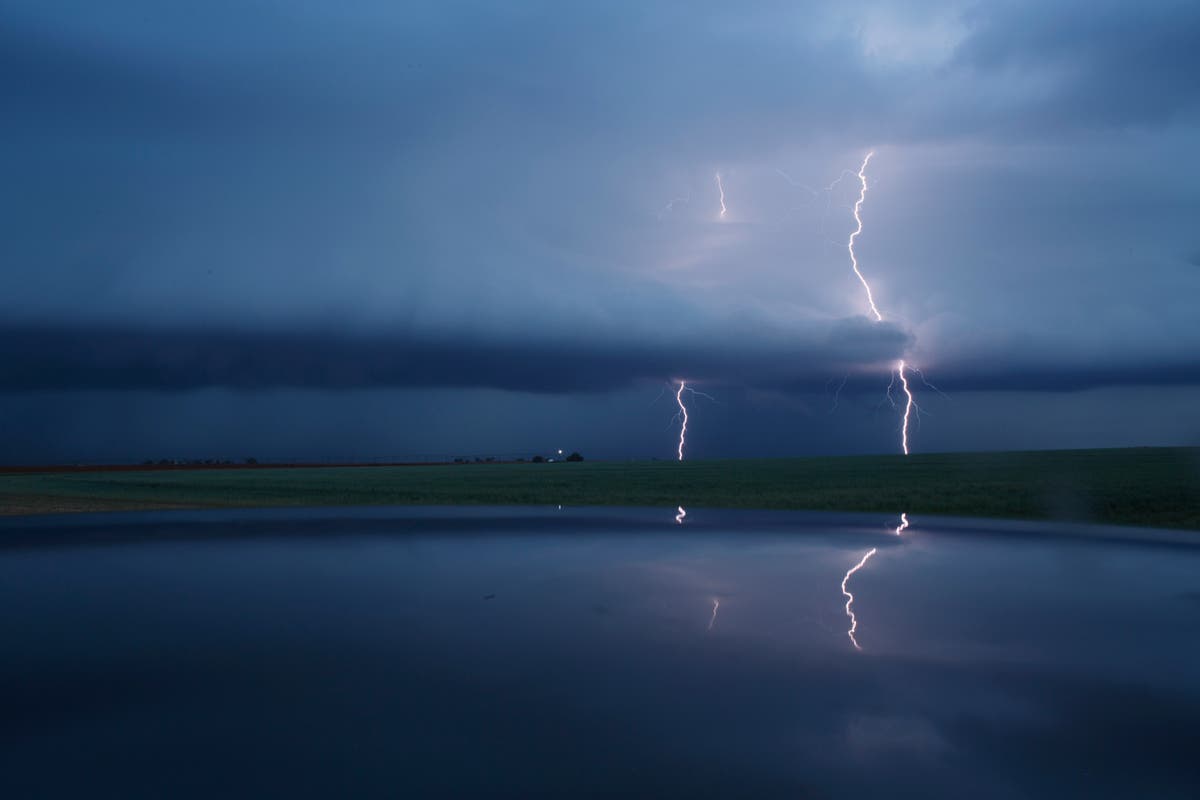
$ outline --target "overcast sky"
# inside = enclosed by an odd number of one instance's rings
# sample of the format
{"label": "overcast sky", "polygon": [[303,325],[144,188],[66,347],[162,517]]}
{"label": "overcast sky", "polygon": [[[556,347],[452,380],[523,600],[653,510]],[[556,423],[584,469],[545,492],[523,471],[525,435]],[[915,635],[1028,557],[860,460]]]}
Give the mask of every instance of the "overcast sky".
{"label": "overcast sky", "polygon": [[[1200,38],[1200,7],[1194,2],[596,2],[437,2],[0,0],[2,287],[0,294],[0,459],[8,462],[187,457],[362,457],[523,454],[564,446],[599,457],[672,456],[674,403],[664,384],[684,377],[716,399],[694,398],[691,457],[896,451],[898,418],[883,394],[898,358],[917,365],[944,396],[917,382],[923,417],[914,451],[1200,443]],[[875,322],[846,254],[862,157],[873,150],[857,252],[885,321]]]}

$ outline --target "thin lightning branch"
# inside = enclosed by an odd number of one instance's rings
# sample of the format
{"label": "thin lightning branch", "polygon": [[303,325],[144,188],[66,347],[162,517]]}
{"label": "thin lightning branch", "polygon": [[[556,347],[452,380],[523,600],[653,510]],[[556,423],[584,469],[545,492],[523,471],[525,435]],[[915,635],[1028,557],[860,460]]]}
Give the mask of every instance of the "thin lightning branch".
{"label": "thin lightning branch", "polygon": [[841,583],[841,592],[847,599],[845,606],[845,611],[851,623],[847,635],[856,649],[861,651],[861,647],[856,639],[857,620],[852,608],[854,600],[854,595],[847,590],[847,583],[853,574],[865,566],[868,560],[877,552],[873,547],[862,559],[845,574]]}
{"label": "thin lightning branch", "polygon": [[928,381],[921,370],[915,367],[909,366],[909,369],[913,372],[917,374],[923,384],[937,393],[945,399],[950,400],[950,396]]}
{"label": "thin lightning branch", "polygon": [[853,270],[865,289],[870,308],[877,321],[882,321],[883,318],[874,301],[871,289],[867,281],[859,269],[854,247],[855,240],[861,233],[863,229],[863,222],[860,214],[867,192],[867,183],[865,170],[873,154],[873,150],[866,155],[857,173],[860,183],[860,190],[859,197],[854,206],[853,212],[857,227],[850,235],[847,247],[851,261]]}
{"label": "thin lightning branch", "polygon": [[[837,410],[840,397],[840,393],[844,387],[848,379],[848,374],[843,376],[837,388],[834,393],[832,405],[828,413],[832,414]],[[827,391],[828,389],[828,382],[827,384]]]}
{"label": "thin lightning branch", "polygon": [[[822,235],[825,235],[827,221],[831,210],[833,199],[833,192],[836,186],[845,178],[856,174],[853,170],[847,169],[843,169],[836,179],[824,188],[825,196],[825,206],[820,223],[819,230]],[[836,246],[840,246],[839,242],[828,242]]]}
{"label": "thin lightning branch", "polygon": [[668,213],[673,211],[676,203],[690,203],[690,197],[685,196],[683,197],[677,197],[670,200],[657,215],[660,220]]}
{"label": "thin lightning branch", "polygon": [[901,536],[903,531],[907,529],[910,524],[905,513],[901,513],[901,524],[895,528],[893,532],[897,536]]}
{"label": "thin lightning branch", "polygon": [[[885,399],[893,408],[897,408],[896,403],[892,393],[896,380],[896,373],[894,370],[891,374],[891,379],[885,391]],[[881,401],[880,404],[881,406],[884,401]]]}
{"label": "thin lightning branch", "polygon": [[725,201],[725,193],[721,176],[719,172],[715,174],[716,181],[719,191],[720,210],[719,217],[722,220],[726,219],[727,209]]}
{"label": "thin lightning branch", "polygon": [[701,397],[706,399],[715,404],[721,404],[714,397],[708,394],[694,389],[695,388],[688,387],[686,390],[694,396]]}
{"label": "thin lightning branch", "polygon": [[685,381],[680,381],[678,390],[676,393],[676,400],[682,415],[682,421],[677,451],[678,460],[682,462],[688,419],[688,415],[686,407],[682,400],[682,394],[687,387]]}
{"label": "thin lightning branch", "polygon": [[837,178],[824,188],[824,190],[827,194],[831,195],[835,187],[845,178],[851,176],[856,175],[855,171],[851,169],[843,169]]}
{"label": "thin lightning branch", "polygon": [[[843,169],[839,175],[831,183],[819,190],[794,180],[790,175],[781,169],[776,168],[775,172],[791,186],[803,190],[812,196],[813,200],[818,199],[823,193],[825,197],[824,209],[821,217],[819,229],[822,235],[824,235],[827,219],[832,206],[833,190],[847,177],[857,175],[853,169]],[[840,242],[829,241],[828,244],[835,246],[843,246]],[[794,208],[790,210],[798,212],[799,208]]]}
{"label": "thin lightning branch", "polygon": [[660,390],[660,392],[649,405],[648,407],[652,407],[664,396],[670,383],[664,382]]}
{"label": "thin lightning branch", "polygon": [[708,630],[711,631],[715,623],[719,607],[719,598],[713,598],[713,603],[712,614],[708,626]]}
{"label": "thin lightning branch", "polygon": [[820,192],[819,191],[808,186],[808,185],[797,182],[781,169],[776,168],[775,172],[783,178],[787,183],[793,187],[802,189],[812,195],[814,199],[820,196]]}

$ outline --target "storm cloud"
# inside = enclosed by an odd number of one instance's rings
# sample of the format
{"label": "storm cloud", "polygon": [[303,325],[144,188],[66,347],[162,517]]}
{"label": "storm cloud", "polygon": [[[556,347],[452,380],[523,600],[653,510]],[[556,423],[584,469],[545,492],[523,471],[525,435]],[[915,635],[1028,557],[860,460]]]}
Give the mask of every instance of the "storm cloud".
{"label": "storm cloud", "polygon": [[[1200,126],[1200,8],[1189,2],[961,2],[553,3],[213,2],[0,2],[0,84],[7,121],[0,135],[3,290],[0,294],[0,403],[24,430],[78,429],[39,417],[32,393],[55,393],[43,414],[73,414],[72,395],[155,393],[420,390],[502,391],[559,398],[540,414],[568,426],[580,397],[684,378],[746,392],[797,393],[793,412],[830,434],[817,447],[797,433],[794,451],[861,449],[865,415],[898,357],[917,365],[943,391],[996,396],[934,411],[962,448],[974,447],[969,416],[1014,393],[1053,394],[1127,387],[1200,387],[1199,294],[1200,161],[1192,151]],[[845,174],[874,149],[858,253],[886,321],[872,324],[844,249],[858,182]],[[1053,446],[1061,419],[1031,411],[1021,442]],[[111,423],[151,442],[158,435],[115,406]],[[850,399],[828,417],[824,396],[831,381]],[[5,458],[39,458],[37,441],[23,438]],[[194,427],[233,425],[228,408]],[[715,174],[721,173],[729,212],[720,217]],[[721,420],[753,436],[753,418]],[[1154,403],[1127,414],[1135,426]]]}

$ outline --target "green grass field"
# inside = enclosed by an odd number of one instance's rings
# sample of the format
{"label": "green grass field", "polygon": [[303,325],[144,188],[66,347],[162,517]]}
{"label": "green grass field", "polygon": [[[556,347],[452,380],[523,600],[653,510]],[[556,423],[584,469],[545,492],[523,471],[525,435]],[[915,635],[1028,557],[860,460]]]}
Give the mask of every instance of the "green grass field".
{"label": "green grass field", "polygon": [[1009,518],[1062,519],[1138,525],[1200,529],[1200,448],[1140,448],[1136,449],[748,460],[463,465],[97,472],[0,475],[0,514],[23,514],[138,509],[310,505],[447,504],[533,504],[719,507],[897,512]]}

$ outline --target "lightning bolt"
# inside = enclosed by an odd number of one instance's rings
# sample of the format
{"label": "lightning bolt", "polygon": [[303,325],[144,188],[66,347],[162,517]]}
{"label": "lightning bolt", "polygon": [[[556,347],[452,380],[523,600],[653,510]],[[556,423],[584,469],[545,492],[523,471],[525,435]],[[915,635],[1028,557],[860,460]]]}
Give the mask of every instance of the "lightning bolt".
{"label": "lightning bolt", "polygon": [[908,438],[910,417],[913,410],[916,406],[905,372],[906,365],[904,360],[900,360],[898,364],[898,372],[902,387],[903,392],[906,398],[901,432],[902,434],[902,450],[905,455],[909,455],[909,445]]}
{"label": "lightning bolt", "polygon": [[[853,611],[854,595],[848,591],[847,586],[850,577],[865,566],[868,560],[876,554],[876,548],[872,548],[863,558],[846,573],[842,580],[841,587],[842,594],[847,598],[845,609],[847,615],[850,620],[850,627],[847,632],[848,636],[855,648],[861,651],[861,647],[856,639],[857,619]],[[900,515],[901,522],[892,532],[899,537],[910,525],[905,512]]]}
{"label": "lightning bolt", "polygon": [[[677,450],[677,460],[682,463],[688,419],[687,409],[682,400],[682,394],[687,387],[686,381],[680,380],[678,389],[676,393],[676,401],[682,415],[679,439]],[[675,520],[677,524],[682,525],[687,513],[681,504],[677,510],[677,514]]]}
{"label": "lightning bolt", "polygon": [[[853,271],[865,290],[869,307],[877,322],[883,322],[883,316],[875,303],[871,287],[860,269],[854,247],[855,241],[864,229],[861,212],[868,188],[866,169],[875,151],[870,151],[865,156],[856,174],[860,184],[860,192],[853,209],[853,215],[856,222],[856,229],[850,234],[847,246]],[[888,389],[888,398],[891,399],[891,389],[898,375],[905,398],[905,402],[901,430],[901,441],[903,454],[909,455],[909,424],[914,410],[920,413],[920,407],[916,404],[906,374],[906,369],[913,369],[906,364],[905,360],[899,360]]]}
{"label": "lightning bolt", "polygon": [[866,279],[860,270],[854,248],[855,239],[863,232],[863,222],[861,216],[861,210],[867,194],[867,183],[865,171],[874,152],[872,151],[867,153],[857,173],[860,183],[860,193],[852,211],[856,222],[856,228],[850,235],[847,247],[851,261],[852,268],[865,290],[869,306],[875,317],[877,322],[882,321],[883,317],[875,304],[871,288]]}
{"label": "lightning bolt", "polygon": [[859,562],[848,570],[841,582],[842,595],[846,597],[845,612],[850,621],[850,626],[847,632],[849,638],[856,649],[861,651],[861,647],[857,641],[855,634],[857,629],[857,620],[852,608],[854,601],[854,595],[847,590],[847,584],[851,576],[864,567],[868,560],[877,553],[874,547],[865,554]]}
{"label": "lightning bolt", "polygon": [[[681,420],[681,424],[677,449],[677,460],[681,462],[684,460],[684,452],[688,422],[689,420],[687,408],[682,399],[683,393],[689,391],[692,395],[705,398],[715,403],[719,402],[710,395],[706,394],[688,386],[686,380],[680,380],[675,395],[676,402],[679,409],[675,417]],[[677,524],[682,524],[687,512],[679,505],[676,520]]]}
{"label": "lightning bolt", "polygon": [[719,198],[720,206],[719,219],[724,220],[727,213],[727,209],[725,201],[725,193],[721,176],[719,172],[715,174],[715,178],[719,192]]}
{"label": "lightning bolt", "polygon": [[713,603],[712,614],[707,629],[711,631],[716,620],[719,607],[719,598],[713,598]]}
{"label": "lightning bolt", "polygon": [[682,400],[682,394],[687,387],[686,382],[681,380],[676,395],[676,400],[682,416],[682,420],[677,451],[677,460],[682,462],[683,456],[688,419],[688,414],[687,409]]}

